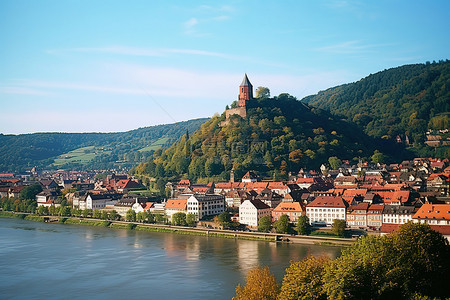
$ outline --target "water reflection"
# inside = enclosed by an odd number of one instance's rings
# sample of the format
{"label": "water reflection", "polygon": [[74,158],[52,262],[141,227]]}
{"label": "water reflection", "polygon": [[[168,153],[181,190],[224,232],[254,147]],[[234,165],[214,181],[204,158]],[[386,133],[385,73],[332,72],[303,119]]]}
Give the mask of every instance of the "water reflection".
{"label": "water reflection", "polygon": [[[317,256],[323,254],[334,257],[339,254],[340,248],[273,243],[257,241],[186,235],[156,232],[143,232],[130,230],[38,223],[21,220],[4,220],[0,219],[0,255],[5,259],[0,260],[0,282],[1,298],[30,299],[59,298],[63,295],[71,295],[71,299],[120,299],[132,297],[138,299],[211,299],[211,295],[218,299],[230,299],[234,294],[236,285],[245,281],[245,277],[251,268],[268,265],[280,282],[291,260],[299,260],[309,254]],[[52,278],[52,286],[42,285],[40,278]],[[22,289],[25,283],[28,289]]]}

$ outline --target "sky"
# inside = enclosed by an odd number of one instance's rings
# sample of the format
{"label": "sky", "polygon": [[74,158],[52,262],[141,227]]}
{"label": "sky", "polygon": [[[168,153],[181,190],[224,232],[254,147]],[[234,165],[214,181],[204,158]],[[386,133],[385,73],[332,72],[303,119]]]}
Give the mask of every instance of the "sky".
{"label": "sky", "polygon": [[373,73],[402,65],[450,59],[450,0],[429,0],[425,1],[399,0],[358,1],[348,0],[287,1],[273,0],[217,1],[77,0],[1,0],[0,5],[0,134],[15,134],[42,132],[114,132],[211,116],[224,111],[226,105],[237,99],[239,86],[246,72],[255,89],[259,86],[269,87],[272,96],[288,93],[300,99],[331,87],[357,81]]}

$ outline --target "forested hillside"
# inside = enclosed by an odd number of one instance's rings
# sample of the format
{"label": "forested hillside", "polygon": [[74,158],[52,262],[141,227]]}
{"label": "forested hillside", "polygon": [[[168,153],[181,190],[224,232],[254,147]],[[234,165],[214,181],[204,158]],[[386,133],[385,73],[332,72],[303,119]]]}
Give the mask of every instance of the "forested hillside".
{"label": "forested hillside", "polygon": [[[115,167],[119,164],[129,167],[141,161],[145,161],[157,148],[169,146],[187,132],[194,132],[208,119],[196,119],[188,121],[171,124],[147,127],[125,132],[111,133],[41,133],[17,135],[6,135],[0,134],[0,172],[28,170],[35,166],[46,168],[56,167],[60,168],[89,169],[101,169]],[[83,151],[90,155],[87,159],[69,160],[65,161],[59,160],[59,165],[53,165],[55,158],[61,155],[65,157],[70,156],[68,152],[82,147],[86,147]]]}
{"label": "forested hillside", "polygon": [[286,179],[289,172],[298,172],[301,168],[316,169],[333,156],[357,162],[360,157],[370,158],[376,149],[387,154],[396,154],[405,156],[403,146],[377,141],[369,137],[354,124],[333,118],[328,112],[310,107],[287,94],[272,98],[261,98],[248,101],[247,118],[236,115],[231,116],[229,124],[222,127],[220,125],[225,119],[225,113],[214,117],[203,125],[200,130],[189,136],[185,135],[182,139],[168,149],[157,151],[150,160],[137,166],[134,170],[135,174],[145,178],[155,177],[164,181],[184,177],[194,181],[227,180],[231,169],[234,168],[237,179],[249,170],[257,170],[264,178]]}
{"label": "forested hillside", "polygon": [[325,90],[315,95],[304,98],[302,101],[316,107],[328,110],[333,114],[341,117],[358,125],[370,136],[394,141],[398,134],[403,139],[408,136],[410,141],[417,147],[423,145],[427,129],[449,129],[450,95],[450,60],[437,63],[407,65],[382,71],[368,76],[355,83],[347,84]]}

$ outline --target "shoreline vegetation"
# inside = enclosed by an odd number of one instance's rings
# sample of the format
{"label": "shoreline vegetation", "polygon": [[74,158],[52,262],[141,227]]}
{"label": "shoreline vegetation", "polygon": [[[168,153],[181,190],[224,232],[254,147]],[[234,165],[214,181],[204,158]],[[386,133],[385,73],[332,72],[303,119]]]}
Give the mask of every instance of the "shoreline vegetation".
{"label": "shoreline vegetation", "polygon": [[255,240],[272,242],[293,243],[329,246],[351,246],[357,239],[331,237],[309,236],[254,232],[248,232],[228,230],[189,227],[158,224],[152,224],[136,222],[116,221],[77,217],[44,216],[27,213],[18,213],[6,211],[0,211],[0,218],[12,218],[38,222],[59,223],[64,224],[102,227],[114,229],[123,229],[153,232],[160,232],[173,233],[187,235],[194,235],[216,237]]}

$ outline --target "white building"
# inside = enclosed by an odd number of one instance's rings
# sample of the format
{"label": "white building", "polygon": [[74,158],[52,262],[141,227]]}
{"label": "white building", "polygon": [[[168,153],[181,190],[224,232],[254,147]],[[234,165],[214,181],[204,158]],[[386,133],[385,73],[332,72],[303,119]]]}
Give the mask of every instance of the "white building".
{"label": "white building", "polygon": [[170,199],[166,201],[165,209],[165,213],[171,223],[172,219],[172,216],[176,213],[183,212],[181,213],[186,213],[187,204],[187,200],[185,199]]}
{"label": "white building", "polygon": [[416,209],[414,206],[405,206],[401,205],[397,206],[391,205],[386,205],[383,210],[382,220],[383,218],[383,224],[400,224],[398,225],[404,224],[410,221],[411,221]]}
{"label": "white building", "polygon": [[203,217],[215,215],[223,213],[225,210],[225,197],[222,195],[212,194],[200,195],[194,194],[188,198],[187,203],[187,213],[191,213],[197,216],[197,221],[202,219]]}
{"label": "white building", "polygon": [[342,197],[338,196],[320,196],[307,205],[306,210],[306,214],[309,219],[311,224],[316,223],[324,223],[327,225],[332,225],[334,220],[337,219],[346,220],[346,210],[348,205],[346,201],[344,201]]}
{"label": "white building", "polygon": [[260,200],[257,199],[253,200],[245,200],[239,207],[239,223],[246,225],[257,227],[259,219],[265,216],[270,216],[271,218],[271,213],[272,209],[266,204]]}

